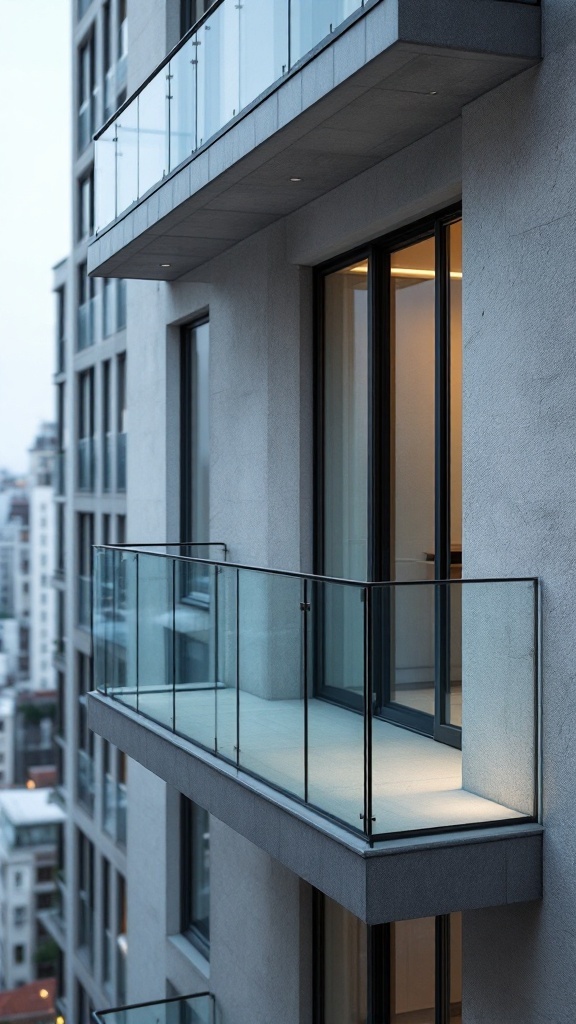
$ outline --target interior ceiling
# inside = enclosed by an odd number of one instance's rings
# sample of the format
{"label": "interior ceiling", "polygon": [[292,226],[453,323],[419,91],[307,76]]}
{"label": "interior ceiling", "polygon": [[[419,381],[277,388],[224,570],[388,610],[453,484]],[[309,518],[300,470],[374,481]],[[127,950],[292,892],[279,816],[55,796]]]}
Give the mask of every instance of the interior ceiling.
{"label": "interior ceiling", "polygon": [[397,43],[240,159],[170,212],[98,265],[97,273],[103,276],[160,280],[186,280],[199,266],[270,223],[298,209],[460,115],[464,105],[519,72],[528,63],[515,58],[456,51],[420,52],[406,44]]}

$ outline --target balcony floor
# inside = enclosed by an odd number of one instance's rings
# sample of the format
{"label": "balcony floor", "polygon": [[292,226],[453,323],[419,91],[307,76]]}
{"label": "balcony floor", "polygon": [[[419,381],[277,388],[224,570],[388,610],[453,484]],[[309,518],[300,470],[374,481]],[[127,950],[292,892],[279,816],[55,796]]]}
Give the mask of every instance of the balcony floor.
{"label": "balcony floor", "polygon": [[[379,834],[425,830],[525,818],[522,813],[462,789],[462,752],[375,718],[373,725],[373,831]],[[363,809],[363,716],[321,700],[309,700],[308,724],[309,750],[308,773],[308,802],[357,829]],[[242,690],[240,697],[240,767],[300,798],[304,798],[303,737],[304,733],[303,704],[301,700],[267,700]],[[226,688],[177,690],[173,701],[172,691],[139,691],[138,711],[172,730],[174,708],[176,732],[214,752],[214,735],[218,736],[217,752],[226,759],[236,761],[236,690]],[[134,695],[125,692],[115,694],[123,703],[135,708]]]}

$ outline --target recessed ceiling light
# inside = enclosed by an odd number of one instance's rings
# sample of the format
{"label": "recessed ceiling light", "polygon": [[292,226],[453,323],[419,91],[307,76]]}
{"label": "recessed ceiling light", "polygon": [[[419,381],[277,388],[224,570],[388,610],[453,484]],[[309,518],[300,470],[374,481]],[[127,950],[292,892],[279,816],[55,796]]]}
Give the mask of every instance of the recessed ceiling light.
{"label": "recessed ceiling light", "polygon": [[171,267],[171,264],[169,263],[163,263],[159,265],[163,268],[167,268]]}
{"label": "recessed ceiling light", "polygon": [[434,96],[438,94],[437,90],[434,90],[430,91],[429,95]]}
{"label": "recessed ceiling light", "polygon": [[294,176],[295,177],[290,177],[289,181],[290,180],[292,182],[299,182],[303,180],[301,179],[303,178]]}
{"label": "recessed ceiling light", "polygon": [[49,997],[49,993],[47,989],[43,988],[39,990],[39,994],[42,999],[45,999]]}

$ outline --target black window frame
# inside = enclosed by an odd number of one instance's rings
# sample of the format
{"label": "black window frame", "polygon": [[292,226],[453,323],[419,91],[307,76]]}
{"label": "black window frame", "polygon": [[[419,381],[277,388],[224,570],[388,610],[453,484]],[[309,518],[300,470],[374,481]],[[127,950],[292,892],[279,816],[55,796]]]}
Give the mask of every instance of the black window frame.
{"label": "black window frame", "polygon": [[200,927],[194,911],[194,907],[196,895],[194,891],[194,843],[195,817],[200,813],[207,816],[208,829],[210,833],[210,821],[208,811],[181,794],[180,801],[180,926],[181,933],[208,961],[210,957],[210,897],[206,930]]}
{"label": "black window frame", "polygon": [[[435,383],[435,579],[450,579],[450,485],[449,422],[450,390],[448,353],[450,316],[447,237],[450,225],[462,219],[462,205],[461,200],[410,224],[354,248],[314,267],[313,431],[313,572],[324,576],[324,451],[325,447],[324,358],[324,282],[328,276],[355,263],[368,261],[368,574],[368,580],[386,581],[391,579],[391,503],[389,499],[391,472],[391,327],[389,286],[391,257],[393,252],[434,237],[436,254],[435,347],[436,376]],[[444,722],[441,708],[437,706],[434,716],[393,705],[390,699],[391,669],[383,663],[379,673],[383,686],[374,711],[389,721],[427,735],[457,748],[461,747],[461,729]],[[442,688],[447,691],[450,665],[448,588],[442,587],[434,595],[440,612],[436,615],[435,672]],[[322,680],[322,627],[320,614],[315,617],[315,656],[319,661],[314,677]],[[316,695],[343,704],[341,692],[319,689]],[[389,636],[382,636],[375,653],[392,650]],[[361,702],[351,698],[349,707],[362,711]]]}
{"label": "black window frame", "polygon": [[[392,1015],[389,996],[391,992],[392,964],[392,922],[378,925],[365,925],[367,933],[367,975],[366,982],[367,1004],[366,1024],[390,1024]],[[435,1024],[451,1024],[450,1008],[451,980],[450,914],[435,916]],[[314,888],[312,896],[312,917],[313,963],[312,968],[313,1024],[331,1024],[325,1017],[325,931],[324,894]]]}

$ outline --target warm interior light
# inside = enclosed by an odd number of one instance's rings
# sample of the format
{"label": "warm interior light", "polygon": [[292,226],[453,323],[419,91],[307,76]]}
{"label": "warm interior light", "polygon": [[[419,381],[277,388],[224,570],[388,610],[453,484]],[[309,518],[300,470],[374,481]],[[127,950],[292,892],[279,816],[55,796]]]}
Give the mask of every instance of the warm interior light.
{"label": "warm interior light", "polygon": [[36,784],[32,779],[28,779],[26,783],[26,787],[28,790],[32,790],[36,788]]}
{"label": "warm interior light", "polygon": [[[392,267],[390,271],[392,277],[405,278],[416,278],[426,280],[435,278],[435,271],[428,269],[418,269],[410,268]],[[367,266],[364,264],[358,264],[346,270],[347,273],[363,274],[367,274]],[[463,276],[462,271],[450,271],[450,279],[462,280]]]}
{"label": "warm interior light", "polygon": [[39,994],[42,999],[45,999],[49,997],[49,993],[47,989],[43,988],[39,990]]}
{"label": "warm interior light", "polygon": [[62,1016],[57,1016],[56,1019],[55,1024],[65,1024],[65,1018]]}

